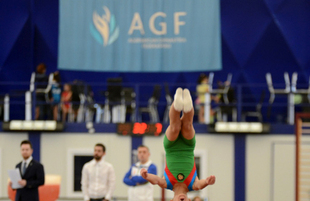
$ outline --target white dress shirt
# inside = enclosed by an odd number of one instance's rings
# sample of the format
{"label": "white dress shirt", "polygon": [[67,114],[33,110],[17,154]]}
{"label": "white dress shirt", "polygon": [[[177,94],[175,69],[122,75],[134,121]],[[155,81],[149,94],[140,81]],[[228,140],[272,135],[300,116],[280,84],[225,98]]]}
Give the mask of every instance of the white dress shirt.
{"label": "white dress shirt", "polygon": [[83,166],[82,173],[81,186],[82,184],[82,191],[84,196],[84,200],[90,200],[90,198],[96,199],[99,198],[105,197],[105,199],[110,200],[111,200],[112,195],[115,188],[115,174],[113,166],[109,163],[105,161],[102,159],[98,162],[94,159],[89,162],[88,162]]}
{"label": "white dress shirt", "polygon": [[26,167],[27,169],[29,165],[33,158],[31,155],[27,160],[24,160],[22,161],[20,171],[21,169],[21,175],[25,174],[23,172],[23,171],[25,163],[26,163]]}
{"label": "white dress shirt", "polygon": [[22,166],[21,167],[23,168],[25,161],[26,163],[26,167],[28,167],[33,158],[31,155],[27,160],[23,160],[22,162]]}

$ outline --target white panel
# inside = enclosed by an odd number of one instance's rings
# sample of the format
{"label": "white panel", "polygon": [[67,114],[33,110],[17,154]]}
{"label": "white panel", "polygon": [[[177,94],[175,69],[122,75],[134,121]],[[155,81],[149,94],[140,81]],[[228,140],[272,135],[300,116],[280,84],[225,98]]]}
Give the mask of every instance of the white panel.
{"label": "white panel", "polygon": [[[2,151],[0,146],[0,181],[2,181],[2,173],[1,175],[2,171]],[[2,195],[2,182],[0,182],[0,197],[3,197],[5,195]]]}
{"label": "white panel", "polygon": [[[272,188],[273,190],[273,173],[278,174],[277,172],[273,172],[273,154],[272,152],[274,144],[279,142],[286,143],[294,142],[296,136],[292,135],[248,135],[246,139],[246,201],[259,201],[263,200],[267,201],[271,201],[273,197]],[[293,189],[285,187],[281,191],[293,191]],[[288,157],[286,162],[294,164],[294,159],[293,161]],[[277,165],[279,162],[277,160]]]}
{"label": "white panel", "polygon": [[207,164],[206,168],[207,172],[207,176],[212,175],[216,175],[216,181],[214,185],[206,187],[208,195],[208,201],[217,200],[234,201],[234,140],[233,135],[211,134],[196,134],[196,150],[206,150],[208,155],[207,158]]}
{"label": "white panel", "polygon": [[276,142],[273,146],[273,159],[274,159],[272,168],[273,176],[273,180],[272,185],[273,183],[272,192],[272,201],[279,201],[277,200],[286,201],[291,201],[295,199],[295,142],[286,143]]}
{"label": "white panel", "polygon": [[62,133],[57,134],[43,133],[41,139],[41,160],[44,165],[46,174],[56,174],[61,176],[62,178],[60,197],[68,197],[68,188],[67,184],[68,180],[68,177],[71,173],[67,166],[68,165],[67,154],[69,150],[93,150],[96,143],[103,143],[106,147],[106,153],[105,160],[113,165],[116,175],[116,188],[114,194],[115,197],[127,197],[127,187],[122,183],[123,177],[128,170],[130,163],[131,137],[125,136],[121,136],[114,134],[100,133],[92,134],[72,133],[68,134]]}

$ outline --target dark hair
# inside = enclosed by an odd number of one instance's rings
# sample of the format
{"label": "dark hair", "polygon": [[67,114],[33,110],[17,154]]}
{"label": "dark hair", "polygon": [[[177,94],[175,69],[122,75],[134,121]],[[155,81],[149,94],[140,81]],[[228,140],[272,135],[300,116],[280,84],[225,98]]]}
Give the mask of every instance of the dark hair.
{"label": "dark hair", "polygon": [[148,152],[149,150],[149,148],[148,147],[144,145],[140,145],[140,147],[139,145],[137,149],[142,148],[147,148]]}
{"label": "dark hair", "polygon": [[201,73],[198,78],[197,83],[200,84],[201,84],[201,83],[205,78],[209,78],[208,77],[205,73]]}
{"label": "dark hair", "polygon": [[61,81],[60,75],[58,71],[57,71],[53,73],[54,77],[54,80],[58,83],[62,82]]}
{"label": "dark hair", "polygon": [[97,146],[102,147],[104,153],[106,150],[105,146],[101,143],[98,143],[94,146],[96,147]]}
{"label": "dark hair", "polygon": [[33,148],[32,145],[32,143],[28,140],[23,140],[20,145],[21,146],[24,144],[29,144],[31,149]]}
{"label": "dark hair", "polygon": [[37,67],[36,71],[38,72],[36,73],[43,74],[46,70],[46,65],[44,63],[40,63]]}

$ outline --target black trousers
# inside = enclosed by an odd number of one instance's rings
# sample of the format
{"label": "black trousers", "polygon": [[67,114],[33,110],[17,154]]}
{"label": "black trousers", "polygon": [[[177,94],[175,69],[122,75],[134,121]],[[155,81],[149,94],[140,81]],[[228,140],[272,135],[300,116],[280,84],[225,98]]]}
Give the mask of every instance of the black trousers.
{"label": "black trousers", "polygon": [[95,199],[90,198],[90,201],[101,201],[106,198],[104,198],[103,196],[103,198],[99,198]]}

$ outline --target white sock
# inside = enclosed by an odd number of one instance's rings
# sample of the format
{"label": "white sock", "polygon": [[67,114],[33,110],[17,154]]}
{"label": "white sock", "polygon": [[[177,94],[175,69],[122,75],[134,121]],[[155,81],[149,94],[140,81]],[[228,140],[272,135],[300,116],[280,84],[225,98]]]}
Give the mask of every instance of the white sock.
{"label": "white sock", "polygon": [[183,89],[179,87],[179,89],[178,87],[174,96],[174,102],[173,107],[174,105],[175,110],[180,111],[178,112],[182,111],[183,107]]}
{"label": "white sock", "polygon": [[184,89],[183,92],[183,100],[184,104],[183,102],[184,106],[183,110],[186,114],[186,112],[190,112],[192,110],[193,106],[192,99],[190,93],[188,89]]}

